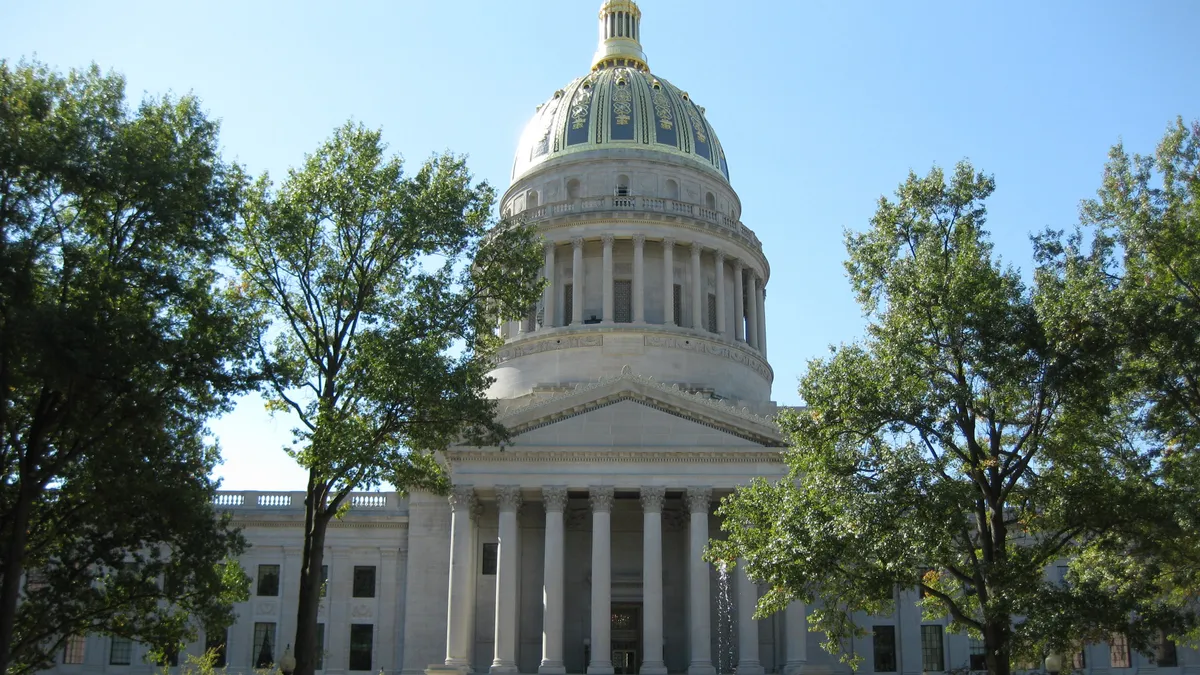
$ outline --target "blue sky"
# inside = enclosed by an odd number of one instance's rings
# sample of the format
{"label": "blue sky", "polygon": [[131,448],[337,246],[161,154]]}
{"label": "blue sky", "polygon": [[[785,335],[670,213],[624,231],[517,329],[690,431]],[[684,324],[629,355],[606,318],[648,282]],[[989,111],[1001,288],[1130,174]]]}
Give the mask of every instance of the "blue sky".
{"label": "blue sky", "polygon": [[[920,173],[967,158],[997,179],[997,192],[989,203],[989,228],[1004,260],[1028,271],[1031,232],[1074,225],[1079,201],[1095,193],[1109,146],[1122,138],[1131,150],[1149,152],[1174,117],[1199,118],[1200,3],[1192,0],[1007,2],[799,2],[643,0],[642,40],[652,70],[690,93],[705,109],[728,155],[733,186],[741,195],[744,222],[757,233],[772,264],[767,317],[775,400],[798,404],[795,382],[808,360],[862,334],[863,320],[844,276],[843,230],[864,228],[881,194],[890,195],[911,169]],[[206,1],[0,2],[0,58],[35,57],[62,70],[93,62],[126,75],[129,95],[194,92],[221,123],[226,157],[278,177],[350,117],[382,130],[391,148],[415,163],[440,150],[468,154],[476,176],[506,189],[513,150],[528,116],[554,91],[588,70],[596,41],[598,0],[263,2]],[[303,489],[304,475],[280,449],[290,438],[290,419],[270,419],[254,396],[213,426],[226,458],[219,472],[227,489]]]}

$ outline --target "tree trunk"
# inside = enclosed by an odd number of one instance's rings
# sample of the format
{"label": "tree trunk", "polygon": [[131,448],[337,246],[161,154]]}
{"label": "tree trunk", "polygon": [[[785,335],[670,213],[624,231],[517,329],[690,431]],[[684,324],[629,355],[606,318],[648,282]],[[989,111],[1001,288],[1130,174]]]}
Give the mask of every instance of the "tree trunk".
{"label": "tree trunk", "polygon": [[0,590],[0,674],[7,673],[12,654],[10,650],[14,634],[21,579],[28,536],[29,523],[36,493],[29,489],[27,481],[21,479],[18,489],[17,501],[12,511],[12,518],[8,525],[11,530],[3,554]]}
{"label": "tree trunk", "polygon": [[327,507],[317,502],[323,501],[313,488],[315,481],[310,473],[310,486],[305,502],[305,517],[306,525],[302,556],[296,630],[293,654],[296,660],[294,675],[313,675],[318,661],[317,617],[321,598],[323,552],[329,518],[326,513]]}
{"label": "tree trunk", "polygon": [[1010,628],[1008,623],[992,622],[984,624],[982,633],[985,650],[985,658],[988,675],[1010,675],[1011,670],[1010,655]]}

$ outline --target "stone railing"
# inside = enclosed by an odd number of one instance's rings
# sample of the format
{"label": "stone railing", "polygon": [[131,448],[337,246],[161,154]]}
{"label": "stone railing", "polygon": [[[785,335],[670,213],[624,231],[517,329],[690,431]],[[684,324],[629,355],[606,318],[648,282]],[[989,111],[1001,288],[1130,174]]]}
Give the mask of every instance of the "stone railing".
{"label": "stone railing", "polygon": [[617,211],[621,210],[664,213],[687,216],[714,224],[730,233],[746,240],[757,250],[761,251],[762,243],[753,232],[739,221],[717,211],[694,204],[671,199],[639,196],[606,196],[581,198],[536,206],[511,215],[516,218],[532,223],[551,218],[577,213],[601,211]]}
{"label": "stone railing", "polygon": [[[227,491],[218,491],[213,500],[213,504],[218,508],[224,510],[265,509],[303,509],[305,493],[297,491],[293,492]],[[395,492],[353,492],[349,497],[350,508],[356,510],[373,510],[396,509],[400,506]]]}

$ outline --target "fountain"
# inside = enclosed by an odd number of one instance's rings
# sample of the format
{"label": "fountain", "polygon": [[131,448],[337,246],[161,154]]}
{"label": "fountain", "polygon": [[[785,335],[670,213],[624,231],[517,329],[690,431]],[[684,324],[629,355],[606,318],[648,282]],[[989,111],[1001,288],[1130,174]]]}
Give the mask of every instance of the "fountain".
{"label": "fountain", "polygon": [[722,560],[718,566],[718,597],[717,618],[718,648],[716,668],[718,674],[725,675],[733,673],[735,669],[733,631],[734,611],[730,585],[729,562]]}

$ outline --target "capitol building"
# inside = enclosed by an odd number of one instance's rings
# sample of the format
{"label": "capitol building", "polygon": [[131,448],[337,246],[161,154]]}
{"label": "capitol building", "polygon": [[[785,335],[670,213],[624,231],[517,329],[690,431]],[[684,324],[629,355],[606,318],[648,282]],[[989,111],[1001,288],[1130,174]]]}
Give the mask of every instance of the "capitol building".
{"label": "capitol building", "polygon": [[[631,0],[606,0],[599,13],[599,46],[589,63],[580,52],[581,74],[538,105],[515,151],[511,183],[500,204],[502,215],[530,223],[544,239],[545,296],[528,315],[497,327],[506,341],[496,358],[490,394],[513,438],[504,448],[452,447],[440,455],[453,483],[450,498],[429,494],[359,493],[345,518],[331,522],[325,553],[327,588],[320,610],[321,672],[334,675],[355,671],[401,675],[617,673],[761,674],[850,673],[850,668],[818,647],[825,636],[809,632],[803,602],[760,620],[751,616],[760,589],[737,568],[726,575],[701,559],[708,540],[722,535],[715,507],[721,498],[757,477],[780,478],[786,473],[771,391],[774,375],[768,359],[768,254],[742,214],[726,154],[699,100],[655,70],[643,49],[640,8]],[[252,579],[250,600],[236,607],[238,622],[216,636],[202,634],[189,653],[217,647],[229,672],[244,673],[279,660],[294,635],[303,530],[303,493],[220,492],[217,505],[230,511],[252,545],[240,560]],[[909,675],[982,669],[982,646],[940,621],[923,621],[914,589],[900,589],[894,616],[857,617],[867,636],[845,646],[864,658],[859,671]],[[101,635],[71,641],[56,673],[150,674],[144,647]],[[1096,645],[1075,656],[1077,667],[1104,673],[1153,668],[1165,674],[1188,670],[1108,645]],[[1181,649],[1177,661],[1197,658]]]}

